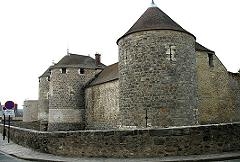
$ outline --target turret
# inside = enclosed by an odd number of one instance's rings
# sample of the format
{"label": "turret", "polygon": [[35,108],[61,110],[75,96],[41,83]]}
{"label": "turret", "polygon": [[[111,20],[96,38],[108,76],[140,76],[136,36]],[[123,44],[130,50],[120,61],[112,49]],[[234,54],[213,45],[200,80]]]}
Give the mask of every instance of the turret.
{"label": "turret", "polygon": [[49,67],[39,78],[39,90],[38,107],[38,119],[40,122],[40,129],[42,130],[46,130],[47,128],[48,119],[49,105],[49,87],[50,83],[51,67]]}
{"label": "turret", "polygon": [[64,56],[59,62],[52,67],[51,72],[51,78],[49,96],[50,94],[49,107],[49,116],[48,129],[49,131],[68,130],[75,130],[84,129],[85,125],[85,112],[84,99],[83,86],[90,80],[100,71],[104,68],[104,65],[100,63],[96,67],[96,61],[92,58],[88,56],[77,55],[68,53],[68,55]]}
{"label": "turret", "polygon": [[197,106],[196,83],[196,69],[195,46],[195,36],[185,30],[162,11],[153,3],[129,30],[122,37],[118,39],[117,43],[119,47],[119,89],[120,91],[119,106],[121,114],[121,126],[125,127],[137,127],[139,128],[148,126],[159,127],[163,127],[189,125],[193,125],[197,123],[196,114],[195,110]]}

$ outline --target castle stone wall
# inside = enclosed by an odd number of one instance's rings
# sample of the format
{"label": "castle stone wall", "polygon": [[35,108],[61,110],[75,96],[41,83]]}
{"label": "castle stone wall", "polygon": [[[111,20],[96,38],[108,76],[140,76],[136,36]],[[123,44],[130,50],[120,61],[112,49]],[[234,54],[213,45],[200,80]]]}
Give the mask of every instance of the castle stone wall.
{"label": "castle stone wall", "polygon": [[49,101],[48,97],[49,93],[49,87],[50,81],[48,77],[42,77],[40,78],[39,79],[39,96],[38,101],[39,99],[38,108],[38,120],[41,121],[46,122],[48,121],[49,105]]}
{"label": "castle stone wall", "polygon": [[232,90],[231,92],[234,103],[234,113],[233,115],[234,121],[240,121],[240,74],[238,73],[229,73],[230,82],[231,90]]}
{"label": "castle stone wall", "polygon": [[[240,151],[240,123],[232,123],[234,124],[210,125],[186,127],[158,129],[118,130],[89,130],[65,132],[44,132],[13,127],[11,127],[10,132],[11,136],[10,137],[12,141],[23,146],[32,148],[39,151],[56,155],[87,157],[85,156],[94,157],[120,157],[124,158],[129,157],[141,157],[145,158],[150,157],[176,156],[199,155],[219,154],[229,152]],[[0,132],[3,131],[1,127]]]}
{"label": "castle stone wall", "polygon": [[30,122],[37,121],[38,119],[38,100],[26,100],[24,101],[23,110],[23,122]]}
{"label": "castle stone wall", "polygon": [[[195,40],[193,36],[188,34],[175,31],[161,30],[157,30],[155,31],[148,31],[133,33],[122,38],[119,42],[119,85],[120,93],[119,104],[122,120],[122,126],[145,127],[146,123],[145,117],[147,109],[148,125],[164,127],[173,126],[192,125],[196,124],[196,108],[197,98],[196,69]],[[171,50],[172,54],[172,60],[170,59],[169,46],[174,46]]]}
{"label": "castle stone wall", "polygon": [[48,129],[49,131],[56,130],[74,130],[83,129],[85,126],[84,118],[85,116],[85,112],[84,93],[82,89],[83,85],[87,82],[94,77],[97,71],[93,69],[85,69],[84,74],[79,74],[79,68],[75,67],[67,67],[66,70],[66,74],[61,72],[61,68],[52,68],[50,87],[49,113],[49,118]]}
{"label": "castle stone wall", "polygon": [[231,92],[229,78],[227,70],[217,57],[216,55],[213,55],[213,66],[209,66],[209,58],[207,52],[202,52],[196,51],[197,59],[197,68],[198,88],[199,104],[198,108],[199,120],[199,124],[213,123],[217,123],[232,122],[234,119],[234,108],[233,101],[231,96]]}
{"label": "castle stone wall", "polygon": [[102,84],[89,87],[85,90],[85,99],[86,113],[86,117],[87,129],[105,129],[116,128],[119,123],[119,117],[118,119],[119,111],[119,84],[118,80],[114,80],[116,81],[113,81]]}

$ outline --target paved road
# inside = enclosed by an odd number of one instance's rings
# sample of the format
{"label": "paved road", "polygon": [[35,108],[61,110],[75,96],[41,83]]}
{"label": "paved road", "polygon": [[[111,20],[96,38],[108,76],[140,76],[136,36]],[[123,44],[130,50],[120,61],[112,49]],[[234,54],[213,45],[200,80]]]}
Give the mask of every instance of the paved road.
{"label": "paved road", "polygon": [[28,161],[18,159],[10,156],[2,153],[0,151],[0,162],[26,162]]}

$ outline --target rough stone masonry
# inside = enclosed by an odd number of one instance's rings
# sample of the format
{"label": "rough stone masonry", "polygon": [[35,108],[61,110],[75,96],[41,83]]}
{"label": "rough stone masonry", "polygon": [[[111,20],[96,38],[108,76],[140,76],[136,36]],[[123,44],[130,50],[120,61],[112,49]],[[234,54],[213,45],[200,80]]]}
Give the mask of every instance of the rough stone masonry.
{"label": "rough stone masonry", "polygon": [[35,118],[29,118],[25,117],[25,122],[35,121],[40,120],[45,126],[41,130],[56,131],[62,130],[66,131],[84,129],[133,129],[146,127],[155,128],[223,123],[235,122],[240,121],[240,113],[239,100],[240,96],[239,73],[234,73],[228,72],[217,56],[214,51],[208,49],[197,42],[195,36],[184,29],[161,10],[157,6],[153,5],[146,10],[143,14],[124,35],[117,40],[119,48],[119,62],[108,66],[101,63],[101,54],[96,54],[95,59],[87,56],[68,53],[57,63],[49,67],[39,79],[39,100],[35,102],[29,101],[25,101],[24,116],[28,114]]}

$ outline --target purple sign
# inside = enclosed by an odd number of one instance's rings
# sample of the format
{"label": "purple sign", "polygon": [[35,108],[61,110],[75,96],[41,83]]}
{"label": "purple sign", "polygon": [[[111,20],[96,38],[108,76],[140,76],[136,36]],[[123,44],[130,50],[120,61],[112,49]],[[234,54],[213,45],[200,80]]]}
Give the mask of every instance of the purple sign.
{"label": "purple sign", "polygon": [[7,101],[5,104],[5,108],[8,109],[12,109],[16,106],[15,105],[13,101]]}

